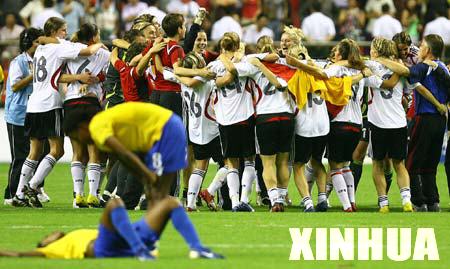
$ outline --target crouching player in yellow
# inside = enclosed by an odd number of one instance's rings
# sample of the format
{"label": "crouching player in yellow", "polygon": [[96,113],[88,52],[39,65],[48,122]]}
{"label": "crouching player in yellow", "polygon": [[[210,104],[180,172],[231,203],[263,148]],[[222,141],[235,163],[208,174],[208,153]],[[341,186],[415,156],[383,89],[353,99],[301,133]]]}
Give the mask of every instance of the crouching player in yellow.
{"label": "crouching player in yellow", "polygon": [[[60,233],[51,235],[40,242],[42,247],[30,252],[0,252],[0,256],[43,256],[51,258],[116,257],[136,256],[141,259],[152,259],[150,252],[155,249],[154,245],[162,233],[168,220],[171,219],[175,228],[182,236],[190,247],[189,258],[205,258],[212,259],[223,258],[221,254],[216,254],[201,244],[196,231],[183,208],[177,199],[168,195],[172,181],[176,179],[176,172],[187,166],[186,153],[187,144],[185,131],[181,119],[170,111],[156,105],[136,102],[131,102],[118,105],[111,109],[96,114],[97,108],[89,104],[82,105],[64,121],[64,127],[66,134],[82,143],[95,143],[100,150],[116,154],[121,161],[142,180],[146,188],[149,203],[147,211],[143,219],[131,225],[122,201],[115,199],[108,203],[103,214],[98,230],[79,230],[64,235]],[[136,154],[144,154],[144,163]]]}

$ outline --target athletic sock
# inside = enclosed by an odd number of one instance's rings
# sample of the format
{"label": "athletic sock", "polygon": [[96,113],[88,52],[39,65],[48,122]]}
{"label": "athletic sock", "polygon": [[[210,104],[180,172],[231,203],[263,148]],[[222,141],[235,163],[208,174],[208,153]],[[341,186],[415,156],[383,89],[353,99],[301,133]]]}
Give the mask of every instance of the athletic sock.
{"label": "athletic sock", "polygon": [[99,185],[101,173],[101,165],[99,164],[93,163],[89,163],[88,166],[87,173],[89,184],[89,194],[95,196],[97,195],[97,192]]}
{"label": "athletic sock", "polygon": [[385,172],[384,174],[386,182],[386,193],[388,193],[392,182],[393,172],[392,170]]}
{"label": "athletic sock", "polygon": [[307,196],[303,198],[302,201],[305,208],[306,209],[313,208],[313,202],[311,198],[309,197],[311,196]]}
{"label": "athletic sock", "polygon": [[348,165],[341,170],[346,184],[347,186],[347,192],[349,199],[351,203],[355,203],[355,198],[354,179],[353,175]]}
{"label": "athletic sock", "polygon": [[347,192],[347,186],[341,171],[340,169],[336,169],[331,171],[331,177],[333,184],[334,189],[335,189],[339,199],[342,205],[344,210],[345,210],[351,207],[349,199]]}
{"label": "athletic sock", "polygon": [[170,214],[171,219],[174,227],[179,232],[191,249],[201,249],[202,247],[200,240],[194,227],[192,223],[188,217],[183,207],[180,206],[173,209]]}
{"label": "athletic sock", "polygon": [[[260,187],[258,179],[257,179],[254,181],[255,185],[255,190],[257,193],[261,193],[261,187]],[[255,171],[256,175],[258,171]]]}
{"label": "athletic sock", "polygon": [[226,180],[226,179],[228,172],[228,168],[226,167],[221,167],[217,172],[214,178],[208,187],[207,190],[211,195],[215,196],[216,192],[220,189]]}
{"label": "athletic sock", "polygon": [[276,202],[281,203],[285,205],[286,205],[286,197],[288,193],[288,189],[286,188],[277,188],[278,192],[278,197],[276,201]]}
{"label": "athletic sock", "polygon": [[16,194],[20,199],[23,199],[24,197],[22,190],[27,183],[28,185],[28,183],[32,176],[38,165],[38,161],[32,160],[27,158],[24,162],[23,166],[22,166],[20,178]]}
{"label": "athletic sock", "polygon": [[32,189],[36,190],[39,185],[41,184],[51,171],[56,163],[57,161],[52,155],[48,154],[47,154],[40,163],[37,168],[36,171],[29,184]]}
{"label": "athletic sock", "polygon": [[198,169],[194,169],[191,174],[190,179],[189,177],[187,196],[187,207],[191,208],[192,209],[196,208],[196,199],[204,177],[206,172],[203,170]]}
{"label": "athletic sock", "polygon": [[322,192],[319,192],[318,195],[318,203],[324,202],[325,201],[326,203],[327,198],[326,193]]}
{"label": "athletic sock", "polygon": [[248,203],[249,203],[249,197],[251,193],[252,188],[252,184],[256,177],[255,162],[249,161],[245,161],[245,166],[242,177],[242,185],[241,202]]}
{"label": "athletic sock", "polygon": [[314,183],[316,180],[314,173],[314,169],[313,168],[310,164],[311,163],[307,163],[305,166],[305,168],[304,172],[306,180],[308,184],[309,189],[309,193],[311,194]]}
{"label": "athletic sock", "polygon": [[389,204],[388,200],[388,196],[386,195],[382,195],[378,197],[378,201],[379,205],[380,208],[384,206],[388,206]]}
{"label": "athletic sock", "polygon": [[74,191],[76,195],[82,195],[84,191],[84,166],[81,162],[75,161],[71,163],[71,175],[72,175]]}
{"label": "athletic sock", "polygon": [[229,190],[229,194],[232,204],[232,208],[233,208],[238,205],[239,205],[239,185],[240,187],[239,178],[239,174],[237,169],[229,169],[229,171],[227,175],[227,182]]}
{"label": "athletic sock", "polygon": [[400,194],[402,199],[402,203],[403,205],[409,202],[411,202],[411,194],[410,189],[409,187],[405,187],[400,189]]}
{"label": "athletic sock", "polygon": [[357,188],[361,178],[363,169],[363,163],[359,161],[355,161],[355,160],[350,164],[350,168],[352,172],[354,179],[354,186],[355,192]]}
{"label": "athletic sock", "polygon": [[268,190],[268,195],[271,202],[272,207],[277,201],[279,195],[278,190],[277,188],[272,188]]}
{"label": "athletic sock", "polygon": [[136,254],[143,249],[147,248],[146,247],[137,234],[130,221],[127,213],[125,207],[117,207],[111,210],[110,216],[112,224],[121,237],[126,241],[134,253]]}

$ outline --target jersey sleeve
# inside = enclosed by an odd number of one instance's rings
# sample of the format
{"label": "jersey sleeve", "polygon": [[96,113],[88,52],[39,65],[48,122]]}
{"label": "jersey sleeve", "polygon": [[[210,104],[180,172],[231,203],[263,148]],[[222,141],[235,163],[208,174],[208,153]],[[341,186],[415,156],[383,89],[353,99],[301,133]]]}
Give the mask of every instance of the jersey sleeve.
{"label": "jersey sleeve", "polygon": [[121,70],[122,72],[125,67],[126,69],[126,64],[121,60],[119,59],[115,62],[114,67],[120,74]]}
{"label": "jersey sleeve", "polygon": [[412,84],[423,81],[427,75],[428,71],[429,72],[430,67],[428,65],[421,63],[414,65],[409,68],[410,73],[409,78],[408,80],[410,84]]}
{"label": "jersey sleeve", "polygon": [[[12,86],[16,84],[19,81],[24,78],[24,74],[19,65],[18,61],[13,61],[13,62],[10,66],[8,76],[10,80],[10,85]],[[4,81],[3,80],[3,72],[4,71],[0,70],[0,82]]]}
{"label": "jersey sleeve", "polygon": [[234,64],[237,71],[239,77],[250,77],[254,78],[254,77],[260,70],[255,66],[249,63],[245,62],[242,62]]}
{"label": "jersey sleeve", "polygon": [[86,47],[86,45],[79,43],[65,42],[59,44],[58,55],[59,58],[65,60],[70,60],[75,59],[80,56],[79,55],[80,51]]}
{"label": "jersey sleeve", "polygon": [[176,63],[181,58],[182,60],[185,56],[184,51],[182,47],[177,47],[172,50],[174,51],[171,51],[170,56],[169,54],[170,60],[172,65]]}

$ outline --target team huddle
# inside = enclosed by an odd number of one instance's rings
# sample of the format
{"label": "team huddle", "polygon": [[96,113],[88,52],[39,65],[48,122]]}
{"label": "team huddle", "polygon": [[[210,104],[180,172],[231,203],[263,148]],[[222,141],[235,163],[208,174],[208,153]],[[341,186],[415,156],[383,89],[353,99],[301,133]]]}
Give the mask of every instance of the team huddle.
{"label": "team huddle", "polygon": [[[179,14],[168,14],[160,26],[152,15],[143,15],[135,19],[132,29],[122,39],[114,40],[111,53],[100,41],[98,28],[92,24],[83,24],[70,41],[66,40],[66,25],[64,20],[52,17],[46,22],[43,30],[31,28],[21,34],[21,53],[11,65],[11,77],[8,81],[10,96],[23,88],[29,98],[15,104],[22,109],[25,135],[30,137],[30,151],[21,169],[17,189],[12,200],[14,206],[42,207],[40,186],[62,154],[64,134],[69,136],[73,149],[71,168],[74,187],[74,208],[107,206],[99,230],[83,234],[89,251],[84,254],[91,257],[137,256],[147,260],[169,217],[190,246],[193,257],[221,258],[200,244],[193,227],[177,200],[181,170],[186,190],[186,211],[196,211],[198,197],[204,200],[211,210],[218,210],[215,198],[219,189],[226,183],[233,211],[254,212],[249,202],[253,183],[257,177],[255,157],[261,158],[263,183],[267,190],[270,212],[283,212],[288,200],[288,185],[292,173],[306,212],[327,211],[329,194],[334,189],[345,212],[357,211],[355,193],[367,148],[373,161],[373,175],[381,213],[389,212],[388,192],[391,179],[384,171],[395,170],[404,212],[438,210],[439,198],[436,185],[436,174],[446,123],[449,72],[439,58],[443,50],[442,38],[437,35],[425,36],[418,50],[405,32],[399,33],[391,40],[375,37],[370,48],[370,57],[363,57],[356,42],[345,38],[335,46],[326,60],[311,59],[302,42],[303,35],[300,29],[285,26],[279,49],[275,48],[273,40],[266,35],[258,39],[255,53],[246,55],[244,46],[235,32],[226,32],[218,44],[218,52],[207,50],[207,35],[200,27],[206,11],[201,10],[187,33],[183,16]],[[131,226],[123,208],[133,208],[146,196],[147,212],[143,220]],[[200,190],[211,158],[220,166],[209,186]],[[108,161],[109,175],[103,195],[99,194]],[[316,206],[311,197],[311,189],[315,181],[318,191]],[[409,132],[406,110],[415,109]],[[84,195],[84,179],[87,175],[90,194]],[[322,162],[324,157],[328,159],[328,172]],[[51,256],[49,248],[38,253]],[[42,154],[48,140],[49,153]],[[124,202],[110,197],[122,197]]]}

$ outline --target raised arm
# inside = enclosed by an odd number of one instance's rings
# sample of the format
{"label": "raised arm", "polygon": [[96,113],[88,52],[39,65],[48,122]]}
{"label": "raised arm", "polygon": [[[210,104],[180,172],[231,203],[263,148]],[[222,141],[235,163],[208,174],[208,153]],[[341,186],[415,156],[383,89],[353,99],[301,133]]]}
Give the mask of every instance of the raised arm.
{"label": "raised arm", "polygon": [[288,64],[304,71],[320,79],[328,79],[328,77],[324,71],[320,67],[316,66],[314,66],[303,63],[299,60],[289,55],[286,55],[286,59],[287,63]]}
{"label": "raised arm", "polygon": [[160,51],[166,46],[168,42],[167,41],[159,40],[155,42],[155,43],[152,47],[142,58],[139,62],[136,68],[136,71],[139,76],[142,76],[146,68],[147,68],[152,55],[159,52]]}
{"label": "raised arm", "polygon": [[141,179],[143,183],[148,183],[152,184],[156,182],[157,178],[155,173],[149,170],[145,164],[141,161],[137,155],[125,148],[119,140],[116,137],[112,136],[106,139],[105,145],[111,149],[116,155],[119,160],[134,174]]}
{"label": "raised arm", "polygon": [[96,53],[100,48],[104,47],[104,44],[100,43],[98,43],[89,46],[83,49],[79,52],[79,56],[90,56]]}
{"label": "raised arm", "polygon": [[407,77],[410,75],[410,71],[409,68],[404,65],[403,64],[396,61],[385,58],[378,58],[375,60],[382,64],[395,73],[400,74],[398,75]]}
{"label": "raised arm", "polygon": [[124,49],[128,49],[130,45],[130,43],[125,40],[121,39],[116,39],[112,40],[113,47],[114,46]]}

